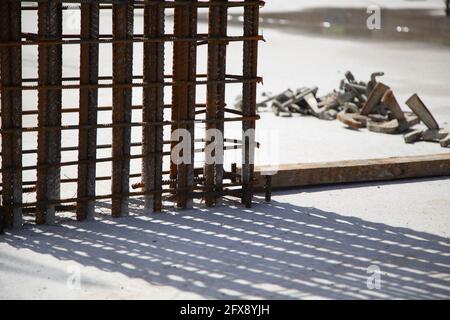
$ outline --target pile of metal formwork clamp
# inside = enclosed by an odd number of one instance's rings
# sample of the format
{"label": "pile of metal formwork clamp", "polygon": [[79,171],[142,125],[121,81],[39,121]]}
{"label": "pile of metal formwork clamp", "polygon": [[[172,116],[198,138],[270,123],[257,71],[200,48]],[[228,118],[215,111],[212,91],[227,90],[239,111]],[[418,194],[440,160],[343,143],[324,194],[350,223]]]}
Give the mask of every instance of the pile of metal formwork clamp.
{"label": "pile of metal formwork clamp", "polygon": [[[351,72],[347,71],[338,89],[322,97],[317,97],[318,87],[309,88],[305,87],[295,90],[288,89],[276,95],[263,93],[265,99],[257,104],[257,111],[262,112],[270,110],[277,116],[285,116],[290,117],[294,114],[311,115],[323,120],[333,120],[337,119],[351,128],[356,129],[366,128],[370,131],[379,133],[394,134],[403,133],[405,142],[412,143],[421,140],[439,142],[442,147],[448,147],[450,143],[450,130],[440,128],[436,120],[416,93],[405,103],[413,111],[407,112],[403,111],[391,89],[383,83],[378,81],[379,77],[383,76],[384,72],[376,72],[372,74],[368,82],[357,81]],[[242,99],[240,95],[235,101],[235,108],[241,109]],[[426,130],[412,128],[422,122],[426,124]]]}
{"label": "pile of metal formwork clamp", "polygon": [[[346,72],[345,76],[346,78],[341,81],[339,89],[332,92],[322,97],[317,97],[318,87],[303,87],[296,90],[287,89],[287,90],[278,94],[274,95],[267,93],[263,93],[265,99],[257,104],[257,108],[259,112],[270,110],[277,116],[285,116],[290,117],[294,114],[311,115],[324,120],[335,120],[339,112],[349,110],[358,111],[366,101],[377,82],[377,77],[382,76],[384,73],[376,73],[372,74],[371,79],[368,83],[356,81],[351,72]],[[235,109],[241,110],[242,102],[242,95],[236,98]]]}
{"label": "pile of metal formwork clamp", "polygon": [[[259,9],[265,2],[254,0],[231,1],[225,0],[198,1],[194,0],[42,0],[36,1],[2,0],[0,4],[0,21],[1,127],[2,149],[0,227],[21,227],[24,213],[30,214],[38,224],[53,223],[56,212],[74,210],[78,220],[92,219],[97,200],[111,200],[111,216],[118,217],[128,214],[130,197],[144,197],[145,208],[151,211],[162,211],[164,198],[173,200],[178,208],[189,208],[194,198],[204,199],[208,207],[220,203],[220,198],[229,195],[239,197],[247,207],[251,206],[253,190],[252,185],[254,168],[251,162],[255,146],[245,134],[237,139],[223,139],[234,143],[231,149],[223,145],[223,150],[243,148],[242,173],[238,175],[235,170],[226,170],[222,164],[205,164],[194,168],[194,152],[205,152],[205,148],[195,148],[195,143],[211,143],[197,137],[212,128],[220,130],[223,135],[225,122],[241,122],[243,131],[255,128],[255,121],[260,118],[256,113],[256,85],[262,80],[257,74],[258,42],[263,39],[259,32]],[[170,170],[163,171],[163,164],[169,164],[175,141],[164,141],[163,128],[171,128],[169,133],[179,129],[186,129],[191,133],[192,157],[190,164],[170,164]],[[226,54],[228,45],[235,42],[243,43],[243,75],[226,74]],[[22,49],[26,46],[36,46],[38,54],[36,78],[24,78],[22,71]],[[242,84],[242,112],[226,109],[225,90],[227,84]],[[79,64],[79,77],[63,77],[63,51],[79,49],[79,57],[73,65]],[[63,10],[79,10],[80,22],[80,34],[63,34]],[[242,9],[242,35],[231,36],[227,34],[227,15],[230,8]],[[108,46],[112,52],[112,74],[105,76],[105,70],[99,70],[99,45]],[[197,74],[197,47],[207,46],[208,63],[207,74]],[[36,33],[26,33],[21,30],[24,11],[36,13]],[[65,106],[61,95],[69,90],[78,90],[79,106]],[[197,16],[200,10],[209,14],[208,33],[199,33]],[[173,74],[165,74],[167,43],[173,44]],[[95,187],[99,181],[111,181],[111,194],[98,194]],[[76,197],[61,198],[60,186],[72,184]],[[37,105],[30,106],[22,94],[29,91],[38,93]],[[101,34],[99,30],[104,16],[106,21],[112,21],[111,34]],[[138,14],[143,17],[143,34],[134,33],[135,18]],[[63,145],[61,135],[68,131],[74,134],[73,145]],[[112,105],[107,105],[99,96],[99,89],[108,89]],[[61,124],[64,114],[75,114],[79,123]],[[197,101],[197,86],[206,86],[206,101]],[[37,127],[23,126],[23,116],[36,117]],[[97,138],[101,129],[110,129],[106,135],[102,130],[102,138],[110,138],[110,143],[100,145]],[[75,176],[62,176],[60,168],[74,166]],[[111,166],[111,176],[98,174],[99,166]],[[23,163],[23,155],[35,155],[35,162],[29,166]],[[36,141],[37,148],[23,150],[23,141]],[[144,68],[135,73],[132,66],[138,56]],[[137,141],[133,141],[132,128],[141,129],[142,137]],[[134,93],[138,89],[142,90],[142,101],[134,105]],[[108,124],[99,121],[106,112],[113,114]],[[165,88],[171,91],[171,104],[165,104]],[[98,157],[98,150],[109,150],[111,157]],[[137,173],[130,164],[131,159],[140,161]],[[167,27],[167,17],[173,17],[173,30]],[[133,122],[133,115],[139,113],[143,121]],[[77,152],[73,159],[63,161],[70,152]],[[34,179],[25,180],[24,172],[31,172]],[[28,193],[27,198],[33,201],[24,201],[24,193]],[[169,108],[171,118],[164,113]],[[131,188],[143,189],[132,193]],[[199,124],[205,130],[198,130]]]}
{"label": "pile of metal formwork clamp", "polygon": [[[440,128],[433,115],[422,101],[416,93],[410,97],[405,104],[412,110],[408,112],[403,111],[394,94],[392,89],[381,82],[374,82],[373,87],[364,103],[358,109],[352,108],[347,108],[341,111],[337,117],[343,123],[354,129],[366,128],[370,131],[379,133],[394,134],[404,134],[404,139],[406,143],[412,143],[420,140],[424,141],[439,142],[442,147],[446,147],[450,146],[450,131]],[[422,122],[428,129],[414,129],[413,127]]]}

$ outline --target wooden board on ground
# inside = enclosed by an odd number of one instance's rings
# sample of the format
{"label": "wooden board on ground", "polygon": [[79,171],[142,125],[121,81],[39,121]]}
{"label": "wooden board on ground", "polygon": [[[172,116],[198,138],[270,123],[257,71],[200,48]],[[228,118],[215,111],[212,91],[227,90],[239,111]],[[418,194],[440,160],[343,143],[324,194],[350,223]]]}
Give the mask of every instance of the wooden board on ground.
{"label": "wooden board on ground", "polygon": [[272,189],[303,187],[305,186],[361,182],[382,181],[412,178],[420,178],[442,176],[450,176],[450,154],[439,154],[437,155],[431,155],[362,160],[357,160],[330,162],[295,164],[287,164],[276,166],[260,166],[255,168],[255,188],[260,189],[264,187],[265,183],[265,175],[272,174]]}

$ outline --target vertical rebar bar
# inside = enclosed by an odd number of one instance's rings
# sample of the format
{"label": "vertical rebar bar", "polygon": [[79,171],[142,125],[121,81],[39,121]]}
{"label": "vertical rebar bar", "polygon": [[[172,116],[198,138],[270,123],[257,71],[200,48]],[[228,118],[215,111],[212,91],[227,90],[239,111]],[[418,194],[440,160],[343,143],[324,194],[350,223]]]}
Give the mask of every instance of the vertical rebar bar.
{"label": "vertical rebar bar", "polygon": [[[220,81],[225,80],[226,66],[226,43],[210,42],[208,46],[208,80],[215,81]],[[220,119],[224,119],[225,97],[225,83],[215,83],[207,85],[207,101],[206,118],[209,120]],[[227,33],[227,8],[224,6],[212,6],[209,10],[209,37],[225,37]],[[217,163],[215,164],[205,164],[205,182],[207,192],[216,191],[220,192],[222,190],[223,178],[223,163]],[[224,138],[224,121],[220,122],[209,122],[206,127],[206,130],[215,129],[221,132],[222,138]],[[221,198],[217,197],[207,196],[204,203],[208,206],[221,203]],[[214,141],[216,147],[223,148],[223,144],[218,141]],[[226,0],[211,0],[211,2],[226,2]],[[217,162],[219,155],[215,154]],[[207,144],[212,142],[206,141]]]}
{"label": "vertical rebar bar", "polygon": [[[242,178],[243,188],[242,201],[247,207],[251,207],[252,203],[253,192],[252,187],[254,171],[254,163],[252,163],[254,158],[254,142],[250,140],[249,135],[246,134],[248,130],[255,130],[255,121],[243,121],[243,140],[244,148],[242,170]],[[257,77],[258,47],[258,40],[246,40],[244,43],[243,66],[243,74],[244,78],[248,79]],[[244,36],[257,36],[259,27],[259,8],[256,6],[244,6]],[[243,110],[243,116],[252,116],[256,115],[256,83],[243,83],[243,102],[242,106]],[[253,3],[253,0],[245,0],[245,2]]]}
{"label": "vertical rebar bar", "polygon": [[[187,81],[196,81],[196,66],[197,46],[196,41],[178,41],[174,43],[173,66],[173,72],[174,82]],[[182,85],[178,85],[173,88],[173,102],[172,117],[175,121],[190,120],[195,120],[196,84],[187,83]],[[197,33],[197,7],[194,5],[198,0],[179,0],[174,2],[190,3],[189,4],[175,7],[174,24],[174,33],[176,37],[195,37]],[[191,162],[179,164],[176,170],[177,186],[177,203],[177,207],[182,208],[188,208],[192,206],[192,200],[186,195],[193,186],[194,174],[194,152],[191,153]],[[191,139],[190,143],[192,151],[194,150],[194,122],[172,127],[173,131],[177,129],[185,129],[190,133]],[[172,168],[171,177],[174,177],[175,170],[171,162]]]}
{"label": "vertical rebar bar", "polygon": [[[143,129],[143,152],[144,156],[142,166],[142,177],[144,185],[144,192],[155,190],[162,191],[162,185],[163,177],[162,173],[163,131],[163,126],[145,126]],[[164,83],[164,42],[158,43],[144,43],[144,52],[143,79],[144,83]],[[143,122],[159,122],[163,121],[164,109],[164,89],[161,85],[157,87],[147,88],[143,89]],[[163,5],[150,5],[146,4],[144,11],[144,36],[149,38],[156,37],[164,36],[165,12]],[[145,199],[145,210],[161,211],[162,207],[162,193],[155,193],[155,195],[148,195]],[[163,4],[164,0],[158,1]]]}
{"label": "vertical rebar bar", "polygon": [[[61,130],[43,131],[38,131],[38,163],[36,192],[37,202],[42,202],[59,199],[60,195],[60,166],[46,166],[60,163],[61,159]],[[38,52],[38,71],[39,85],[61,85],[62,81],[62,45],[39,45]],[[48,2],[38,2],[38,33],[41,38],[61,39],[62,35],[62,5],[60,1],[49,0]],[[49,89],[40,89],[38,93],[38,127],[61,126],[61,89]],[[37,206],[36,219],[37,224],[53,223],[55,216],[55,205],[42,204]]]}
{"label": "vertical rebar bar", "polygon": [[2,197],[0,197],[0,234],[1,236],[4,232],[5,224],[5,220],[4,209],[2,203]]}
{"label": "vertical rebar bar", "polygon": [[[113,146],[112,151],[113,155],[112,184],[112,193],[114,197],[112,201],[112,216],[119,217],[128,214],[128,197],[123,197],[123,194],[129,192],[130,159],[126,158],[130,155],[131,133],[131,127],[113,127]],[[132,84],[133,43],[113,43],[113,84]],[[133,25],[134,11],[133,0],[123,0],[122,2],[113,2],[113,39],[123,40],[124,39],[133,39]],[[113,123],[118,124],[131,123],[132,88],[116,87],[113,90]]]}
{"label": "vertical rebar bar", "polygon": [[[80,84],[98,84],[98,60],[99,44],[89,43],[80,45]],[[81,4],[81,39],[97,39],[99,35],[99,3],[94,2]],[[98,89],[91,89],[80,89],[80,106],[79,121],[80,125],[97,125]],[[77,194],[78,198],[95,197],[96,177],[96,166],[95,161],[78,165],[78,187]],[[79,129],[79,147],[78,158],[80,162],[87,160],[92,161],[96,159],[97,134],[97,130],[95,129]],[[87,201],[78,201],[77,206],[77,220],[93,219],[95,206],[95,201],[89,200]]]}
{"label": "vertical rebar bar", "polygon": [[271,202],[272,192],[272,175],[266,175],[265,178],[265,186],[264,184],[265,192],[265,201],[267,202]]}
{"label": "vertical rebar bar", "polygon": [[[22,203],[22,171],[19,169],[22,165],[22,132],[2,133],[2,168],[7,170],[3,172],[2,181],[3,186],[2,191],[2,205],[6,207],[2,211],[1,224],[5,227],[21,228],[22,224],[22,212],[21,208],[13,208],[13,204],[18,204]],[[21,41],[21,5],[19,1],[0,1],[0,35],[1,41]],[[0,50],[0,80],[2,85],[20,86],[22,81],[22,64],[21,47],[2,47]],[[2,129],[22,128],[22,102],[21,91],[14,91],[2,90],[1,95],[1,125]],[[12,170],[15,166],[16,170]]]}
{"label": "vertical rebar bar", "polygon": [[[185,128],[189,131],[191,138],[191,159],[190,163],[186,165],[186,183],[181,185],[181,188],[185,188],[189,192],[191,192],[194,184],[194,160],[195,138],[195,126],[194,122],[196,114],[195,112],[196,100],[196,86],[193,82],[197,80],[197,41],[188,42],[188,50],[189,61],[188,76],[187,80],[189,81],[187,96],[187,108],[185,116],[187,120],[192,121],[187,124]],[[197,37],[198,8],[195,5],[188,7],[189,11],[189,37],[193,38]],[[180,207],[192,207],[193,203],[193,199],[186,197],[182,197],[177,205]],[[196,4],[199,0],[191,0],[191,3]]]}

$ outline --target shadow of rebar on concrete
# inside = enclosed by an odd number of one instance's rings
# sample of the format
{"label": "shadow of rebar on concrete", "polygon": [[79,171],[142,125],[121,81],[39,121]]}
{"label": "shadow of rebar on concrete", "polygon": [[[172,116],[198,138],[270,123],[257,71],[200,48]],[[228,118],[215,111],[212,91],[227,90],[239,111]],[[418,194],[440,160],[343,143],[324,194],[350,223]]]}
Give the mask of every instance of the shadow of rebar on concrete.
{"label": "shadow of rebar on concrete", "polygon": [[[142,215],[142,200],[134,200],[131,217],[119,219],[103,218],[99,221],[86,223],[70,222],[57,226],[34,227],[20,233],[9,233],[1,239],[13,247],[51,256],[64,261],[74,261],[86,267],[94,267],[103,271],[120,273],[129,277],[141,279],[155,286],[170,286],[182,292],[194,293],[204,298],[225,299],[244,299],[248,298],[281,299],[323,298],[336,299],[444,299],[450,297],[450,239],[405,228],[394,227],[311,208],[300,207],[277,201],[242,211],[231,202],[225,207],[152,215]],[[368,268],[374,265],[381,269],[381,290],[369,290],[367,286]],[[3,257],[2,265],[14,269],[14,260]],[[104,206],[106,210],[110,210],[110,203],[98,203],[98,207]]]}

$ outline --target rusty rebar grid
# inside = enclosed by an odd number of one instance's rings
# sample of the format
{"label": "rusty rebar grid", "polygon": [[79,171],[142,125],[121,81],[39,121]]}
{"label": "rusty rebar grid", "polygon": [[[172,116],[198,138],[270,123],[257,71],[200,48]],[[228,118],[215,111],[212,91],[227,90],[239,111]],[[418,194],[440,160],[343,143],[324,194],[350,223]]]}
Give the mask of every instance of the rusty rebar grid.
{"label": "rusty rebar grid", "polygon": [[[78,220],[93,218],[96,200],[107,199],[112,200],[112,215],[116,217],[127,214],[129,197],[144,197],[147,209],[161,211],[163,194],[168,195],[164,200],[174,201],[179,208],[191,207],[193,198],[204,198],[208,205],[219,205],[222,197],[228,195],[240,197],[247,206],[251,205],[253,165],[243,164],[243,175],[225,171],[222,164],[209,165],[194,169],[194,154],[207,152],[210,139],[195,138],[194,125],[205,124],[207,129],[218,129],[223,135],[225,122],[243,122],[243,128],[254,128],[258,117],[255,110],[256,84],[261,81],[256,72],[257,42],[263,39],[258,33],[258,11],[263,1],[192,0],[110,1],[83,1],[41,0],[35,8],[21,7],[18,0],[1,1],[2,28],[0,32],[1,76],[0,80],[2,125],[0,131],[3,142],[2,151],[0,229],[4,223],[20,225],[22,212],[36,212],[36,223],[52,223],[58,210],[76,210]],[[191,162],[173,167],[171,171],[163,171],[163,164],[172,153],[162,148],[169,143],[173,149],[174,143],[163,139],[164,126],[185,129],[191,134]],[[226,74],[226,48],[230,42],[244,42],[244,69],[242,75]],[[62,48],[74,44],[80,45],[80,77],[62,77]],[[38,78],[21,78],[21,46],[38,45]],[[81,34],[62,34],[62,10],[75,8],[66,3],[77,3],[81,13]],[[226,84],[243,83],[244,112],[226,108],[225,95]],[[244,35],[227,36],[227,10],[232,7],[242,7],[244,11]],[[113,75],[103,75],[99,68],[99,44],[111,44],[113,52]],[[254,146],[244,135],[243,139],[224,139],[234,144],[219,146],[220,151],[244,149],[244,162],[253,159]],[[24,33],[19,29],[22,10],[38,10],[38,33]],[[134,43],[143,43],[144,66],[142,75],[132,74],[133,48]],[[201,45],[208,45],[208,74],[196,74],[197,47]],[[197,12],[200,7],[208,9],[210,18],[208,33],[197,33]],[[106,14],[113,14],[113,34],[100,34],[98,29],[101,10]],[[174,49],[173,75],[164,74],[165,43],[173,43]],[[62,92],[79,89],[79,106],[62,106],[61,100]],[[22,107],[21,97],[24,91],[38,91],[38,108]],[[132,32],[135,9],[144,9],[144,33],[139,35]],[[36,131],[38,138],[38,147],[22,150],[21,135]],[[77,183],[77,196],[73,199],[60,199],[60,185]],[[165,33],[165,8],[175,9],[174,34]],[[61,133],[70,130],[78,131],[78,145],[62,145]],[[98,89],[112,89],[113,105],[102,105],[98,98]],[[112,143],[96,144],[98,129],[112,129]],[[97,195],[95,187],[97,181],[111,181],[111,195]],[[95,169],[97,164],[112,163],[112,176],[98,176]],[[205,104],[196,103],[196,87],[207,85],[207,100]],[[38,127],[22,127],[22,116],[38,115]],[[79,123],[62,125],[62,114],[79,113]],[[112,111],[112,123],[98,123],[98,112]],[[132,89],[143,89],[142,103],[131,104]],[[77,167],[76,177],[61,177],[61,167]],[[22,155],[37,155],[37,164],[22,166]],[[134,127],[142,129],[142,141],[131,142],[131,131]],[[36,193],[36,202],[22,203],[22,192]],[[61,162],[62,152],[78,152],[78,159]],[[142,161],[141,173],[131,173],[130,160]],[[172,104],[164,104],[164,88],[172,88]],[[36,171],[36,180],[23,181],[22,174],[26,171]],[[142,122],[131,122],[132,111],[142,111]],[[111,149],[111,157],[96,157],[96,150]],[[132,185],[133,189],[142,188],[142,192],[129,192],[131,179],[138,179],[142,181]],[[172,110],[172,119],[164,119],[164,109]],[[131,148],[142,148],[142,153],[131,152]],[[204,147],[196,149],[194,143],[205,143]],[[235,117],[225,117],[226,112]]]}
{"label": "rusty rebar grid", "polygon": [[[14,41],[20,39],[21,29],[20,3],[13,1],[1,1],[0,6],[0,35],[1,41]],[[21,84],[22,70],[21,47],[5,47],[0,49],[0,78],[2,84],[13,85]],[[1,121],[1,129],[14,129],[22,127],[22,99],[20,91],[9,92],[1,90],[1,108],[2,112]],[[21,132],[16,131],[8,133],[2,133],[2,168],[22,166],[22,141]],[[4,186],[1,193],[3,205],[8,206],[14,203],[18,203],[22,202],[22,172],[19,170],[14,170],[7,173],[3,174],[2,179]],[[0,214],[0,224],[5,227],[11,227],[18,228],[22,226],[22,215],[21,208],[11,208],[10,206],[8,210],[3,210]]]}

